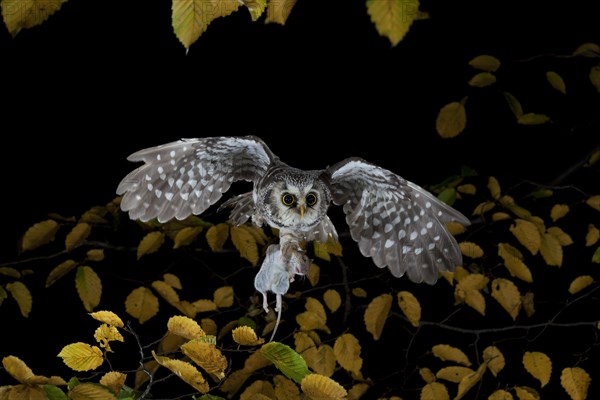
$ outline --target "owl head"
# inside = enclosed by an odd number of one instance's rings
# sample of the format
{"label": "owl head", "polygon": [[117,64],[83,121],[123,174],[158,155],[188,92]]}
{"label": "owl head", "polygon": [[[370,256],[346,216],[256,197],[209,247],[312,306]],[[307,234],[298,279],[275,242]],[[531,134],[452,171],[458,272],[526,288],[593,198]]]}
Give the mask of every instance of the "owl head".
{"label": "owl head", "polygon": [[259,196],[257,203],[263,215],[268,219],[272,226],[303,231],[308,231],[319,223],[325,215],[331,202],[331,194],[319,171],[304,171],[286,168],[282,173],[275,174],[269,179],[269,183],[263,190],[259,190]]}

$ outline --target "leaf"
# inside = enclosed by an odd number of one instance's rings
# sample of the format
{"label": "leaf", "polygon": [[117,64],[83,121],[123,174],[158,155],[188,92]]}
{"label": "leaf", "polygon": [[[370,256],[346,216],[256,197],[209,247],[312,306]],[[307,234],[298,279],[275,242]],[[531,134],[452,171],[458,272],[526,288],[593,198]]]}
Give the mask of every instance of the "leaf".
{"label": "leaf", "polygon": [[356,383],[352,385],[352,386],[348,391],[348,395],[347,399],[350,400],[358,400],[369,390],[370,386],[369,384],[365,383]]}
{"label": "leaf", "polygon": [[558,91],[564,94],[566,94],[566,86],[564,81],[561,76],[557,73],[553,71],[547,71],[546,73],[546,77],[551,86]]}
{"label": "leaf", "polygon": [[6,26],[9,33],[14,37],[23,29],[31,28],[41,24],[45,21],[53,14],[61,8],[62,4],[68,0],[47,0],[42,2],[37,0],[4,0],[0,3],[2,10],[2,15]]}
{"label": "leaf", "polygon": [[126,298],[125,303],[126,312],[133,317],[137,319],[140,324],[142,324],[147,321],[158,313],[159,307],[158,298],[153,294],[151,290],[145,287],[140,287],[133,290]]}
{"label": "leaf", "polygon": [[210,387],[202,375],[194,366],[187,362],[162,356],[158,356],[153,349],[152,354],[155,360],[162,366],[167,368],[184,381],[197,390],[202,393],[207,393]]}
{"label": "leaf", "polygon": [[47,397],[47,400],[67,400],[67,397],[63,391],[56,386],[47,384],[43,386],[43,388]]}
{"label": "leaf", "polygon": [[314,346],[314,345],[304,350],[301,354],[306,361],[308,366],[313,372],[329,377],[330,377],[335,373],[336,361],[335,353],[332,347],[328,345],[322,345],[318,347]]}
{"label": "leaf", "polygon": [[200,234],[203,228],[196,226],[194,227],[185,227],[178,231],[174,238],[174,244],[173,249],[177,249],[184,246],[187,246],[193,242],[196,237]]}
{"label": "leaf", "polygon": [[556,266],[560,267],[562,265],[563,255],[562,247],[558,239],[553,235],[545,232],[542,236],[540,251],[547,265],[552,266]]}
{"label": "leaf", "polygon": [[522,107],[520,103],[511,93],[507,92],[503,92],[503,94],[512,112],[517,119],[519,118],[523,115],[523,111]]}
{"label": "leaf", "polygon": [[261,347],[260,351],[263,356],[270,361],[287,377],[295,381],[296,383],[300,383],[304,377],[310,373],[304,359],[296,352],[287,345],[277,342],[269,342]]}
{"label": "leaf", "polygon": [[237,10],[240,5],[240,1],[234,0],[172,0],[172,25],[175,35],[187,50],[206,30],[209,24],[216,18],[227,16]]}
{"label": "leaf", "polygon": [[534,294],[533,292],[529,292],[522,296],[522,305],[525,312],[528,317],[531,317],[535,312]]}
{"label": "leaf", "polygon": [[85,241],[91,232],[91,226],[84,222],[76,224],[71,231],[66,235],[65,244],[65,250],[70,251],[78,246]]}
{"label": "leaf", "polygon": [[460,242],[459,245],[461,252],[465,257],[474,258],[479,258],[483,256],[484,254],[482,248],[478,245],[474,243],[470,242]]}
{"label": "leaf", "polygon": [[123,373],[115,371],[112,371],[107,373],[102,376],[99,382],[102,385],[106,386],[111,389],[113,393],[120,393],[124,386],[127,375]]}
{"label": "leaf", "polygon": [[590,81],[599,93],[600,91],[600,66],[595,66],[590,69],[589,77]]}
{"label": "leaf", "polygon": [[565,216],[569,211],[569,206],[564,204],[556,204],[552,207],[550,215],[553,221],[554,222],[559,219]]}
{"label": "leaf", "polygon": [[529,221],[522,219],[515,219],[516,225],[511,225],[509,229],[512,234],[516,237],[523,246],[529,250],[532,255],[536,255],[540,248],[542,239],[540,233],[535,224]]}
{"label": "leaf", "polygon": [[504,390],[500,389],[499,389],[495,391],[486,399],[489,400],[513,400],[513,396],[508,392]]}
{"label": "leaf", "polygon": [[331,261],[330,255],[334,255],[340,257],[342,256],[342,247],[339,241],[335,240],[330,235],[326,243],[322,243],[318,241],[313,241],[314,253],[316,257],[323,259],[327,261]]}
{"label": "leaf", "polygon": [[438,382],[430,382],[425,385],[421,390],[420,396],[420,400],[449,400],[449,394],[447,388],[442,383]]}
{"label": "leaf", "polygon": [[550,379],[551,374],[552,370],[552,363],[549,357],[545,354],[541,352],[525,352],[522,361],[525,368],[533,377],[540,381],[542,388],[547,385]]}
{"label": "leaf", "polygon": [[435,375],[429,368],[425,367],[419,369],[419,374],[423,380],[427,383],[430,383],[436,381],[436,379]]}
{"label": "leaf", "polygon": [[575,294],[579,292],[593,283],[594,281],[593,277],[589,275],[584,275],[576,278],[572,281],[570,285],[568,290],[571,295]]}
{"label": "leaf", "polygon": [[555,237],[559,242],[561,246],[567,246],[573,244],[573,241],[569,235],[560,228],[555,226],[547,228],[547,232]]}
{"label": "leaf", "polygon": [[93,383],[80,383],[69,391],[69,400],[117,400],[117,397],[106,387],[99,384]]}
{"label": "leaf", "polygon": [[77,269],[75,281],[77,291],[86,311],[91,312],[100,302],[102,287],[101,280],[91,267],[85,266],[81,266]]}
{"label": "leaf", "polygon": [[317,374],[307,374],[300,383],[301,389],[310,399],[317,400],[339,400],[346,399],[347,393],[345,389],[337,382],[325,376]]}
{"label": "leaf", "polygon": [[498,301],[498,302],[509,314],[515,321],[522,305],[521,296],[517,287],[512,281],[501,278],[497,278],[492,281],[492,289],[491,296]]}
{"label": "leaf", "polygon": [[273,387],[271,383],[265,380],[256,380],[248,386],[244,390],[239,397],[239,400],[272,400],[274,395],[274,391]]}
{"label": "leaf", "polygon": [[29,290],[21,281],[16,281],[11,283],[6,284],[6,290],[10,293],[17,303],[20,311],[23,317],[27,318],[32,310],[32,298],[31,294]]}
{"label": "leaf", "polygon": [[13,268],[9,267],[0,267],[0,275],[3,275],[11,277],[16,279],[20,279],[21,277],[21,273],[17,270]]}
{"label": "leaf", "polygon": [[586,247],[588,247],[594,245],[600,238],[600,230],[593,225],[594,224],[589,224],[588,227],[588,231],[586,235]]}
{"label": "leaf", "polygon": [[361,346],[355,336],[350,333],[346,333],[339,336],[335,341],[333,348],[336,359],[339,365],[346,370],[356,375],[361,375],[360,371],[362,367],[363,361],[361,357]]}
{"label": "leaf", "polygon": [[543,114],[531,113],[527,113],[518,117],[517,120],[518,123],[524,125],[536,125],[543,124],[549,121],[550,121],[550,119],[547,115]]}
{"label": "leaf", "polygon": [[278,23],[284,26],[297,0],[283,0],[279,1],[268,1],[267,14],[265,21],[265,23]]}
{"label": "leaf", "polygon": [[477,205],[472,213],[474,215],[482,215],[495,207],[495,203],[493,202],[486,201]]}
{"label": "leaf", "polygon": [[487,187],[490,192],[491,197],[495,200],[499,200],[501,193],[501,189],[500,185],[498,181],[494,176],[489,176],[488,179]]}
{"label": "leaf", "polygon": [[277,375],[273,377],[275,397],[278,400],[282,400],[286,399],[293,400],[300,400],[300,392],[297,386],[294,382],[287,378],[282,375]]}
{"label": "leaf", "polygon": [[110,311],[99,311],[97,312],[90,313],[90,316],[96,320],[113,326],[123,328],[124,324],[118,315]]}
{"label": "leaf", "polygon": [[515,386],[514,389],[516,393],[519,400],[540,400],[541,398],[538,392],[534,389],[530,387],[524,386]]}
{"label": "leaf", "polygon": [[248,326],[240,326],[232,330],[232,336],[234,341],[238,344],[246,346],[254,346],[259,345],[264,343],[264,339],[258,337],[254,329]]}
{"label": "leaf", "polygon": [[16,380],[21,383],[25,383],[34,376],[33,371],[22,360],[15,356],[7,356],[2,359],[2,364],[7,373]]}
{"label": "leaf", "polygon": [[308,297],[305,304],[306,311],[296,315],[296,320],[302,330],[312,330],[319,329],[329,333],[331,332],[327,326],[327,317],[323,306],[316,298]]}
{"label": "leaf", "polygon": [[479,55],[470,60],[467,64],[476,69],[488,72],[493,72],[497,71],[501,64],[499,60],[495,57],[488,55]]}
{"label": "leaf", "polygon": [[573,52],[574,55],[578,55],[586,57],[595,58],[596,58],[600,57],[600,47],[598,44],[589,42],[581,45]]}
{"label": "leaf", "polygon": [[232,241],[234,245],[239,252],[240,256],[248,260],[253,266],[257,265],[259,257],[258,252],[258,248],[256,240],[248,231],[240,227],[232,226],[230,232]]}
{"label": "leaf", "polygon": [[496,81],[496,76],[489,72],[480,72],[471,78],[468,82],[469,86],[477,87],[481,88],[489,86],[495,83]]}
{"label": "leaf", "polygon": [[481,315],[485,315],[485,308],[486,306],[485,299],[479,291],[486,286],[489,281],[488,278],[481,274],[469,274],[458,281],[455,290],[455,298],[458,304],[463,302],[480,313]]}
{"label": "leaf", "polygon": [[267,0],[244,0],[243,3],[247,7],[249,12],[251,16],[252,21],[257,21],[263,13],[267,6]]}
{"label": "leaf", "polygon": [[504,367],[506,363],[503,355],[497,347],[493,346],[489,346],[484,349],[483,354],[483,359],[487,364],[488,368],[493,375],[497,377],[499,373]]}
{"label": "leaf", "polygon": [[98,262],[104,260],[105,257],[103,249],[90,249],[86,254],[86,260],[94,261]]}
{"label": "leaf", "polygon": [[309,267],[309,269],[305,276],[307,277],[311,285],[311,286],[315,287],[318,283],[320,278],[320,268],[317,264],[313,263],[311,263]]}
{"label": "leaf", "polygon": [[100,347],[105,349],[105,351],[110,352],[112,351],[109,342],[112,341],[117,341],[124,342],[124,339],[116,327],[107,324],[103,324],[98,327],[94,333],[94,337],[100,345]]}
{"label": "leaf", "polygon": [[226,223],[221,223],[211,226],[206,233],[206,239],[209,246],[213,252],[219,252],[222,248],[229,236],[229,225]]}
{"label": "leaf", "polygon": [[522,260],[522,254],[515,248],[509,244],[505,243],[498,243],[498,254],[503,260],[506,267],[511,275],[516,277],[524,281],[529,283],[533,282],[533,278],[529,269]]}
{"label": "leaf", "polygon": [[479,366],[478,370],[466,376],[462,379],[458,385],[457,393],[454,400],[458,400],[462,398],[476,383],[480,381],[486,369],[486,363],[484,363]]}
{"label": "leaf", "polygon": [[366,290],[360,287],[353,287],[351,292],[352,292],[353,295],[360,298],[365,298],[367,297],[367,293]]}
{"label": "leaf", "polygon": [[438,194],[438,199],[447,204],[451,206],[454,204],[458,196],[457,195],[457,190],[454,188],[447,188]]}
{"label": "leaf", "polygon": [[594,263],[600,264],[600,245],[595,251],[592,257],[592,260],[590,260]]}
{"label": "leaf", "polygon": [[179,296],[175,290],[171,286],[166,283],[162,281],[155,281],[150,285],[157,291],[159,295],[165,299],[168,303],[177,308],[180,302]]}
{"label": "leaf", "polygon": [[82,372],[96,369],[101,366],[104,360],[102,350],[96,346],[91,346],[85,343],[77,342],[64,346],[58,355],[68,367],[75,371]]}
{"label": "leaf", "polygon": [[393,46],[396,46],[404,37],[418,14],[419,4],[419,0],[367,0],[366,4],[368,13],[377,31],[380,35],[388,38]]}
{"label": "leaf", "polygon": [[[156,252],[161,246],[165,242],[164,233],[158,231],[154,231],[147,234],[140,242],[137,249],[137,259],[139,260],[142,256]],[[178,1],[187,1],[185,0],[175,0]]]}
{"label": "leaf", "polygon": [[333,289],[327,289],[323,295],[323,299],[325,304],[329,309],[332,313],[334,313],[338,310],[341,305],[342,300],[340,295],[339,292]]}
{"label": "leaf", "polygon": [[373,335],[374,340],[379,340],[390,311],[392,302],[392,296],[386,293],[378,296],[373,299],[367,307],[364,314],[364,322],[367,331]]}
{"label": "leaf", "polygon": [[569,395],[572,400],[585,400],[587,397],[588,390],[591,379],[588,373],[584,369],[577,367],[572,368],[564,368],[561,373],[560,380],[562,386]]}
{"label": "leaf", "polygon": [[586,200],[586,204],[600,212],[600,195],[594,195],[596,196],[592,196]]}
{"label": "leaf", "polygon": [[217,307],[216,303],[212,300],[204,299],[200,299],[198,300],[193,302],[192,304],[195,309],[197,312],[201,312],[216,311]]}
{"label": "leaf", "polygon": [[220,350],[213,343],[209,343],[196,340],[193,340],[181,345],[181,351],[195,363],[204,369],[208,373],[212,374],[222,380],[225,376],[224,372],[227,368],[228,364],[227,360]]}
{"label": "leaf", "polygon": [[476,372],[470,368],[461,366],[451,366],[445,367],[440,369],[436,374],[436,378],[446,380],[455,383],[460,383],[466,376]]}
{"label": "leaf", "polygon": [[173,316],[168,320],[167,325],[168,331],[172,333],[190,340],[194,339],[198,339],[206,336],[205,332],[202,329],[197,322],[192,319],[185,316]]}
{"label": "leaf", "polygon": [[459,102],[452,102],[441,108],[436,120],[436,129],[439,135],[443,138],[451,138],[456,136],[464,130],[466,126],[466,111],[463,103]]}
{"label": "leaf", "polygon": [[[57,222],[49,219],[35,224],[28,229],[22,237],[21,248],[24,251],[32,250],[53,241],[58,230],[59,226]],[[27,4],[29,2],[33,0],[24,0]],[[2,5],[6,4],[6,0],[3,0]],[[19,2],[23,0],[14,0],[15,2]]]}
{"label": "leaf", "polygon": [[419,323],[421,318],[421,306],[417,298],[411,293],[407,291],[400,291],[397,295],[398,303],[400,308],[411,324],[416,327],[419,327]]}
{"label": "leaf", "polygon": [[227,308],[232,306],[234,302],[234,296],[233,287],[229,286],[224,286],[215,290],[213,297],[214,302],[218,308]]}
{"label": "leaf", "polygon": [[77,266],[77,264],[74,260],[68,259],[60,264],[51,271],[47,277],[45,287],[47,288],[49,287]]}
{"label": "leaf", "polygon": [[461,193],[466,194],[474,195],[477,191],[476,187],[472,184],[465,184],[457,186],[456,190]]}
{"label": "leaf", "polygon": [[471,366],[471,362],[470,362],[465,354],[459,349],[446,344],[439,344],[432,347],[432,351],[433,355],[440,359],[444,361],[452,361],[467,366]]}

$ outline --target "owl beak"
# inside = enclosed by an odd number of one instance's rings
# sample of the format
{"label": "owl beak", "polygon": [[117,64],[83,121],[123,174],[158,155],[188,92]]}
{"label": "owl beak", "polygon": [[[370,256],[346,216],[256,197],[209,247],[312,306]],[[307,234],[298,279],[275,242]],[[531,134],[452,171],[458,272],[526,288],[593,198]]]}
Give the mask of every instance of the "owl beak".
{"label": "owl beak", "polygon": [[300,216],[302,220],[304,218],[305,208],[305,206],[303,205],[299,205]]}

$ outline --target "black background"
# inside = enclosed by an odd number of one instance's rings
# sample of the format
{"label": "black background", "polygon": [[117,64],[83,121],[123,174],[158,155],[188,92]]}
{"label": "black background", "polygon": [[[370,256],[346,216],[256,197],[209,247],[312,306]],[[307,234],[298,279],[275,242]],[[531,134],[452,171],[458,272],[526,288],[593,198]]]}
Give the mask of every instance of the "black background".
{"label": "black background", "polygon": [[[16,258],[18,237],[33,223],[45,219],[47,211],[77,216],[93,205],[110,202],[120,179],[133,167],[125,158],[135,150],[187,137],[254,134],[262,137],[281,159],[301,168],[321,168],[350,156],[361,156],[423,186],[437,183],[466,165],[485,175],[549,182],[598,144],[599,95],[587,79],[589,65],[566,58],[547,56],[525,61],[539,55],[569,55],[584,42],[600,42],[597,14],[590,9],[592,2],[492,1],[423,1],[421,9],[430,13],[431,19],[414,23],[404,40],[394,48],[376,32],[362,1],[298,1],[285,26],[252,22],[245,9],[214,22],[187,54],[171,30],[169,1],[124,1],[114,4],[98,1],[71,0],[42,26],[20,32],[14,39],[0,26],[1,129],[3,139],[1,160],[3,221],[0,262]],[[559,117],[544,127],[517,126],[500,95],[489,91],[482,95],[465,84],[475,72],[466,63],[479,54],[492,54],[504,63],[498,76],[522,102],[525,110]],[[435,119],[441,106],[468,95],[468,127],[458,138],[442,140],[435,131]],[[67,321],[69,311],[80,312],[81,304],[74,302],[71,309],[47,309],[57,323],[32,333],[38,337],[69,336],[57,321]],[[39,329],[21,321],[13,302],[2,306],[3,319],[17,320],[10,333],[12,338],[20,337],[26,329]],[[549,67],[566,76],[568,94],[564,96],[548,86],[544,73]],[[14,342],[14,353],[25,352],[24,345]],[[595,122],[572,128],[595,115]],[[42,352],[55,355],[57,350],[50,346]],[[44,366],[42,357],[28,364]],[[49,375],[52,370],[33,371]]]}

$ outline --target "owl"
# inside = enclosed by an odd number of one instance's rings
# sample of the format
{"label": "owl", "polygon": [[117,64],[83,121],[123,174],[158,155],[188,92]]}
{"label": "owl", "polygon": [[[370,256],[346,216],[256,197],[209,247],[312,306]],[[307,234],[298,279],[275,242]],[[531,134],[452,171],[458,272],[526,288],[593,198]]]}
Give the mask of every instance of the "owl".
{"label": "owl", "polygon": [[258,226],[267,225],[279,230],[279,243],[270,245],[254,283],[256,288],[263,296],[263,306],[268,312],[267,291],[276,294],[276,311],[281,311],[281,296],[286,293],[295,275],[305,275],[310,264],[303,245],[314,240],[325,242],[330,238],[338,240],[337,230],[327,214],[331,204],[342,207],[351,236],[364,256],[371,258],[378,268],[388,268],[392,275],[398,277],[405,275],[413,282],[435,283],[440,271],[451,271],[463,262],[459,246],[446,227],[447,222],[454,221],[466,226],[470,222],[464,215],[439,200],[426,190],[388,170],[357,157],[348,158],[322,170],[301,170],[284,163],[256,136],[185,139],[141,150],[127,159],[144,163],[125,177],[118,186],[117,194],[122,195],[121,209],[129,213],[130,218],[148,221],[155,218],[160,222],[201,214],[218,201],[234,182],[242,180],[253,182],[253,191],[232,197],[220,205],[219,209],[230,209],[229,221],[239,226],[250,220]]}

